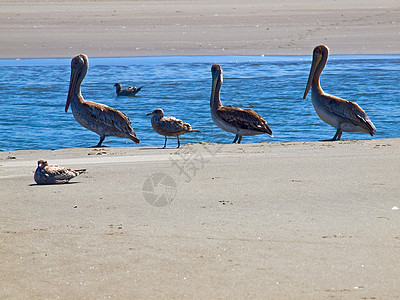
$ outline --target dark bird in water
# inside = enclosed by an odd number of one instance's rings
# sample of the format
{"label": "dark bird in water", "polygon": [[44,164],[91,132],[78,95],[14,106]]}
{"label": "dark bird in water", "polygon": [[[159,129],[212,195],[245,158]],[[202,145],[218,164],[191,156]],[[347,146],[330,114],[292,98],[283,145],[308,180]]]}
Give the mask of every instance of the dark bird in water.
{"label": "dark bird in water", "polygon": [[233,144],[237,141],[239,144],[244,136],[251,136],[261,134],[266,134],[272,137],[272,131],[267,124],[267,122],[256,112],[250,109],[243,109],[230,106],[223,106],[220,99],[220,91],[223,80],[222,69],[218,64],[212,66],[211,70],[212,74],[212,88],[210,102],[211,112],[212,118],[215,124],[222,129],[228,132],[236,134]]}
{"label": "dark bird in water", "polygon": [[176,136],[178,143],[178,149],[180,146],[179,136],[186,133],[191,132],[200,132],[199,130],[191,128],[191,124],[185,123],[181,120],[174,117],[164,117],[164,113],[162,109],[156,109],[152,112],[146,115],[152,115],[151,123],[154,130],[159,134],[165,136],[165,143],[163,148],[165,148],[167,143],[167,136]]}
{"label": "dark bird in water", "polygon": [[343,132],[363,132],[368,133],[372,136],[376,133],[376,128],[362,108],[356,103],[325,93],[320,86],[320,76],[327,62],[329,49],[325,45],[321,45],[314,48],[311,68],[303,99],[305,99],[311,87],[311,99],[316,112],[320,119],[337,129],[337,130],[333,138],[328,141],[340,140]]}
{"label": "dark bird in water", "polygon": [[96,147],[100,147],[106,136],[114,136],[131,139],[136,143],[139,144],[139,140],[136,136],[135,132],[129,119],[125,114],[109,106],[89,101],[85,101],[81,93],[81,84],[88,70],[88,56],[81,54],[73,58],[71,62],[71,76],[67,100],[65,108],[65,112],[67,112],[70,105],[74,117],[77,122],[84,127],[96,133],[101,137]]}
{"label": "dark bird in water", "polygon": [[125,89],[122,89],[120,83],[116,83],[113,85],[117,88],[116,89],[117,96],[135,96],[142,88],[143,87],[136,88],[138,87],[129,87]]}
{"label": "dark bird in water", "polygon": [[35,172],[34,177],[35,182],[40,185],[45,184],[60,184],[67,183],[73,178],[77,176],[86,171],[86,169],[75,170],[71,169],[67,169],[67,168],[54,165],[49,165],[47,160],[42,159],[38,161],[38,166]]}

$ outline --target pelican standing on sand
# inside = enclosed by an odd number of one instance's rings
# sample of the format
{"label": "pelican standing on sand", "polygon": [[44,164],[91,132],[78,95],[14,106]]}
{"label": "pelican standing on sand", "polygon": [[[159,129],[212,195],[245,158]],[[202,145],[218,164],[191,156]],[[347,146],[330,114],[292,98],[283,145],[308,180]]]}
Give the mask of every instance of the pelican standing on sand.
{"label": "pelican standing on sand", "polygon": [[77,176],[86,171],[86,169],[74,170],[54,165],[50,166],[46,160],[42,159],[38,161],[38,166],[36,170],[34,175],[34,179],[37,184],[60,184],[67,183],[73,178]]}
{"label": "pelican standing on sand", "polygon": [[320,85],[320,75],[327,62],[329,49],[325,45],[321,45],[314,48],[311,68],[303,99],[305,99],[311,87],[312,102],[316,112],[323,121],[337,129],[337,130],[333,138],[328,141],[340,140],[341,136],[343,132],[363,132],[368,133],[372,136],[376,133],[376,128],[362,108],[357,103],[349,101],[324,93]]}
{"label": "pelican standing on sand", "polygon": [[162,109],[156,109],[152,112],[146,115],[152,115],[151,122],[153,129],[159,134],[165,136],[165,143],[163,148],[166,148],[167,140],[167,136],[176,136],[178,143],[178,148],[180,147],[180,143],[179,136],[186,133],[191,132],[200,132],[199,130],[191,128],[191,124],[185,123],[181,120],[174,117],[164,117],[164,113]]}
{"label": "pelican standing on sand", "polygon": [[142,88],[143,87],[136,88],[138,87],[129,87],[125,89],[122,89],[120,83],[115,83],[114,85],[116,88],[116,92],[117,96],[135,96]]}
{"label": "pelican standing on sand", "polygon": [[114,136],[131,139],[136,143],[139,144],[139,140],[136,136],[135,132],[129,119],[124,113],[105,105],[89,101],[85,101],[81,93],[81,84],[88,70],[88,56],[81,54],[73,58],[71,62],[71,76],[67,100],[65,108],[65,112],[67,112],[70,105],[74,117],[79,124],[88,129],[96,133],[100,136],[100,140],[96,147],[100,147],[106,136]]}
{"label": "pelican standing on sand", "polygon": [[212,66],[211,70],[212,74],[212,89],[210,103],[212,119],[217,126],[226,131],[236,134],[233,143],[240,143],[242,139],[242,136],[251,136],[261,134],[266,134],[272,137],[272,131],[267,124],[267,122],[256,112],[250,109],[243,109],[230,106],[223,106],[220,99],[220,91],[223,80],[222,69],[218,64]]}

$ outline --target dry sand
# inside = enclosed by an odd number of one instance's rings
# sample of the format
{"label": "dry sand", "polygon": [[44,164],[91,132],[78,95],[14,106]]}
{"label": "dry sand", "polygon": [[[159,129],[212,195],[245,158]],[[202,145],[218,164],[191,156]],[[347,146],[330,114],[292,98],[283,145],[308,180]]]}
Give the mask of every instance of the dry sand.
{"label": "dry sand", "polygon": [[[22,151],[0,152],[0,299],[136,299],[172,298],[221,299],[265,298],[272,299],[400,299],[400,210],[394,209],[400,206],[400,139],[362,141],[217,145],[206,144],[186,145],[180,149],[134,148],[65,149],[50,151]],[[260,1],[223,1],[38,2],[0,1],[0,58],[43,57],[69,57],[82,52],[92,56],[263,54],[310,54],[316,44],[326,43],[334,53],[400,53],[399,19],[400,6],[398,1]],[[33,172],[40,157],[52,163],[74,168],[87,168],[87,172],[66,185],[36,186],[33,180]],[[159,207],[148,203],[160,195],[172,203]],[[169,187],[155,185],[159,172]]]}
{"label": "dry sand", "polygon": [[311,54],[313,47],[319,44],[327,44],[333,54],[400,54],[400,4],[398,0],[355,0],[315,1],[284,0],[276,1],[269,0],[169,1],[92,1],[88,2],[78,1],[69,2],[65,1],[17,1],[5,2],[0,0],[0,58],[59,57],[72,57],[79,53],[84,53],[91,57],[181,55],[224,55],[229,54],[260,55],[283,54],[288,55]]}
{"label": "dry sand", "polygon": [[[50,151],[17,151],[0,153],[1,227],[1,281],[0,299],[42,299],[102,299],[164,298],[229,299],[257,298],[280,299],[399,299],[400,211],[394,208],[400,205],[399,179],[400,175],[400,139],[360,141],[289,143],[269,143],[234,145],[197,144],[184,146],[180,149],[134,148],[65,149]],[[87,168],[87,172],[65,185],[39,186],[34,184],[33,175],[37,160],[42,156],[52,163],[75,168]],[[170,179],[170,189],[157,185],[153,191],[149,190],[151,175],[157,181],[157,172]],[[146,201],[153,195],[166,195],[170,203],[160,208]]]}

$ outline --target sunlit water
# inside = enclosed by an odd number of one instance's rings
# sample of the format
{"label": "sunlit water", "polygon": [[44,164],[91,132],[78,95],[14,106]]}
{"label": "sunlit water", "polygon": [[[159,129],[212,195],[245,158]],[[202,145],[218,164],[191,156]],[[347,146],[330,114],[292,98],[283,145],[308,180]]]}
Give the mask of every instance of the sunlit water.
{"label": "sunlit water", "polygon": [[[254,109],[268,122],[274,134],[273,139],[266,135],[244,137],[242,143],[305,141],[315,141],[333,137],[336,130],[318,118],[311,103],[311,93],[305,102],[302,98],[310,68],[311,56],[189,56],[182,57],[89,58],[89,71],[82,84],[82,93],[85,99],[105,104],[120,110],[129,116],[142,146],[163,146],[164,138],[153,131],[148,113],[157,108],[162,108],[167,116],[176,116],[203,132],[186,134],[181,137],[181,143],[201,142],[228,143],[233,141],[234,135],[219,129],[211,119],[209,103],[211,88],[211,66],[215,63],[222,65],[224,77],[221,93],[222,104]],[[28,60],[0,60],[0,150],[31,149],[50,149],[95,146],[99,139],[98,135],[80,126],[73,117],[71,110],[64,112],[70,76],[70,59],[32,59]],[[321,85],[326,92],[358,103],[367,113],[379,131],[373,139],[400,137],[400,56],[379,56],[330,56],[321,78]],[[136,97],[117,97],[113,85],[117,81],[124,86],[144,86]],[[104,146],[136,146],[131,140],[107,136]],[[343,133],[343,140],[372,139],[368,134],[356,133]],[[168,146],[176,146],[176,138],[169,138]]]}

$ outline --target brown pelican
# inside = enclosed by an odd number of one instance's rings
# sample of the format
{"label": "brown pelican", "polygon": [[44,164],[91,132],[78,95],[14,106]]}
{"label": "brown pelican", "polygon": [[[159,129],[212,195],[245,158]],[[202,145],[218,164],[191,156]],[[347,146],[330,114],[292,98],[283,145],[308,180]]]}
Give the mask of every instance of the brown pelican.
{"label": "brown pelican", "polygon": [[96,147],[100,147],[106,136],[114,136],[132,139],[135,143],[139,143],[139,140],[136,136],[135,132],[129,119],[124,113],[105,105],[89,101],[85,101],[82,96],[80,87],[81,83],[87,72],[88,68],[88,56],[81,54],[73,58],[71,62],[71,75],[68,95],[65,110],[66,113],[70,104],[71,106],[72,112],[77,122],[84,127],[96,133],[100,136],[100,140]]}
{"label": "brown pelican", "polygon": [[312,102],[316,112],[323,121],[337,129],[337,130],[334,136],[330,141],[340,140],[342,132],[355,132],[359,131],[369,133],[372,137],[376,131],[376,128],[362,108],[357,103],[349,101],[324,93],[320,85],[320,76],[322,71],[326,64],[329,50],[325,45],[321,45],[314,48],[311,68],[303,99],[305,99],[311,87]]}
{"label": "brown pelican", "polygon": [[52,165],[50,166],[46,160],[42,159],[38,161],[38,166],[36,170],[34,175],[34,179],[37,184],[60,184],[69,182],[73,178],[77,176],[86,171],[86,169],[74,170],[63,167]]}
{"label": "brown pelican", "polygon": [[220,91],[223,80],[222,69],[219,65],[213,65],[211,69],[212,75],[212,89],[210,103],[212,119],[217,126],[226,131],[236,134],[233,144],[237,141],[239,144],[242,140],[242,136],[251,136],[261,134],[267,134],[273,137],[272,132],[267,123],[258,113],[250,109],[243,109],[230,106],[223,106],[220,99]]}
{"label": "brown pelican", "polygon": [[117,88],[116,89],[117,96],[135,96],[142,88],[143,87],[136,88],[138,87],[129,87],[125,89],[121,89],[121,85],[120,83],[116,83],[113,85]]}
{"label": "brown pelican", "polygon": [[192,132],[200,132],[199,130],[191,128],[191,124],[185,123],[181,120],[174,117],[164,117],[164,113],[162,109],[156,109],[152,112],[146,115],[152,115],[151,122],[153,129],[159,134],[165,136],[165,143],[163,148],[165,148],[167,143],[167,136],[176,136],[178,143],[178,149],[180,146],[179,136],[185,133]]}

